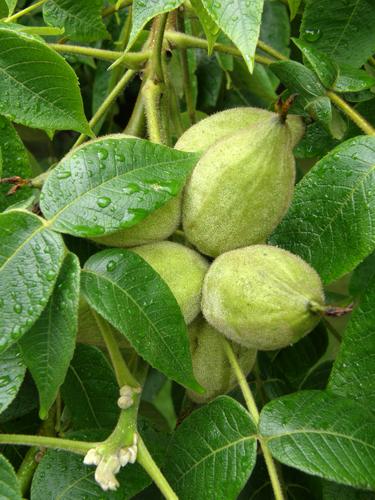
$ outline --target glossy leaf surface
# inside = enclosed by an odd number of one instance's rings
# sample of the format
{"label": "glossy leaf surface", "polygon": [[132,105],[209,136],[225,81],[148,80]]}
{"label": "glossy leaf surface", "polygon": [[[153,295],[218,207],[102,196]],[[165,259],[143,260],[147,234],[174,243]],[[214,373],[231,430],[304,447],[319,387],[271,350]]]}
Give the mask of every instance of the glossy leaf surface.
{"label": "glossy leaf surface", "polygon": [[160,207],[181,191],[187,177],[197,161],[197,154],[185,153],[141,139],[122,135],[117,135],[89,142],[63,158],[50,175],[43,187],[41,198],[41,208],[47,219],[52,219],[52,229],[77,236],[93,237],[108,234],[135,225],[156,209]]}

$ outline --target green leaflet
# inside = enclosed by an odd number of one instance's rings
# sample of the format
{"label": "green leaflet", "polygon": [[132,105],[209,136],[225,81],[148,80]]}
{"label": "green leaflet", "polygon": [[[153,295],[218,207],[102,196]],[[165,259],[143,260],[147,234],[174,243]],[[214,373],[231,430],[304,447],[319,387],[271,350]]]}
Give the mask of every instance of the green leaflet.
{"label": "green leaflet", "polygon": [[[13,121],[31,127],[52,130],[70,129],[91,135],[90,129],[84,114],[82,100],[78,84],[78,80],[73,70],[64,59],[45,44],[34,37],[6,28],[0,28],[0,42],[2,49],[0,53],[0,113]],[[27,64],[27,72],[23,70]]]}
{"label": "green leaflet", "polygon": [[93,237],[111,233],[135,225],[179,193],[198,158],[196,154],[182,152],[141,139],[119,134],[96,140],[86,144],[66,156],[51,173],[43,187],[40,205],[46,218],[51,219],[53,230],[78,236]]}
{"label": "green leaflet", "polygon": [[151,365],[182,385],[191,389],[200,391],[200,387],[193,376],[191,359],[186,327],[181,311],[171,291],[157,273],[138,255],[130,251],[118,249],[110,249],[97,253],[87,261],[82,272],[81,281],[82,292],[90,306],[94,309],[127,338],[137,352]]}
{"label": "green leaflet", "polygon": [[17,477],[14,470],[12,466],[4,456],[0,454],[0,498],[7,500],[21,500],[22,497],[20,488]]}
{"label": "green leaflet", "polygon": [[270,402],[262,409],[260,423],[260,432],[264,437],[273,456],[282,463],[320,477],[360,488],[375,489],[375,415],[363,406],[351,400],[323,391],[302,391]]}
{"label": "green leaflet", "polygon": [[373,28],[375,23],[375,4],[367,0],[325,0],[307,0],[300,29],[300,37],[315,48],[329,55],[337,62],[359,67],[373,54],[375,43],[375,32]]}
{"label": "green leaflet", "polygon": [[73,253],[68,253],[64,260],[53,292],[46,307],[37,321],[20,342],[23,358],[34,379],[38,389],[40,401],[40,418],[46,418],[49,410],[56,398],[59,389],[65,378],[71,360],[73,356],[77,331],[80,269],[78,258]]}
{"label": "green leaflet", "polygon": [[4,351],[12,344],[21,338],[24,333],[31,328],[42,312],[52,292],[63,258],[65,250],[62,238],[45,227],[42,219],[30,213],[19,210],[0,213],[0,352]]}
{"label": "green leaflet", "polygon": [[144,27],[150,20],[159,15],[173,10],[179,7],[183,2],[183,0],[133,0],[132,27],[127,48],[129,49],[134,43]]}
{"label": "green leaflet", "polygon": [[83,429],[113,429],[117,422],[120,409],[117,405],[117,400],[119,396],[119,390],[112,367],[102,351],[95,347],[78,344],[76,349],[65,380],[61,388],[61,392],[63,400],[70,413],[74,430]]}
{"label": "green leaflet", "polygon": [[254,67],[254,59],[256,46],[259,35],[264,0],[234,0],[230,2],[211,0],[201,0],[204,6],[219,27],[233,42],[238,47],[242,54],[251,74]]}
{"label": "green leaflet", "polygon": [[293,202],[286,216],[270,238],[271,244],[276,244],[300,256],[311,264],[318,272],[325,283],[329,283],[354,269],[375,247],[375,226],[373,222],[375,215],[375,192],[373,188],[375,180],[375,137],[360,136],[342,143],[318,162],[296,187]]}
{"label": "green leaflet", "polygon": [[65,35],[72,39],[85,42],[89,42],[103,39],[109,37],[105,25],[102,20],[101,13],[103,4],[103,0],[49,0],[43,6],[43,17],[47,25],[60,27],[65,29]]}
{"label": "green leaflet", "polygon": [[6,409],[15,398],[25,376],[26,368],[21,358],[18,346],[14,345],[0,355],[0,414]]}
{"label": "green leaflet", "polygon": [[212,402],[197,410],[184,420],[174,433],[169,447],[165,469],[166,476],[179,498],[189,500],[204,500],[208,499],[235,500],[249,477],[255,464],[256,458],[256,428],[246,410],[235,400],[226,396],[221,396]]}
{"label": "green leaflet", "polygon": [[374,308],[375,294],[375,277],[373,274],[363,294],[359,305],[354,312],[346,329],[339,353],[335,361],[331,374],[328,388],[332,391],[338,394],[355,400],[363,404],[371,410],[375,411],[375,367],[374,363],[375,349],[375,312]]}

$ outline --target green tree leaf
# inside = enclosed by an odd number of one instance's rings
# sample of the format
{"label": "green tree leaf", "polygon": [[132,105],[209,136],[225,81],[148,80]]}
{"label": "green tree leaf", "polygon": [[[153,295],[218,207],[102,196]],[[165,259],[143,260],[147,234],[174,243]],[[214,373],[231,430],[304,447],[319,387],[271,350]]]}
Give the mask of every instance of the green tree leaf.
{"label": "green tree leaf", "polygon": [[84,114],[82,101],[76,75],[70,66],[62,57],[36,38],[10,29],[0,28],[0,42],[2,49],[0,53],[0,93],[2,97],[0,101],[0,113],[13,121],[31,127],[52,130],[71,129],[91,135],[90,129]]}
{"label": "green tree leaf", "polygon": [[68,409],[72,419],[74,429],[113,429],[117,422],[120,409],[117,405],[117,400],[119,396],[119,390],[112,367],[107,359],[101,351],[96,347],[78,344],[64,383],[61,387],[61,393],[65,404]]}
{"label": "green tree leaf", "polygon": [[328,388],[334,392],[362,403],[369,408],[375,411],[375,365],[374,361],[375,353],[375,312],[374,308],[375,292],[375,276],[373,275],[370,281],[358,307],[354,312],[346,329],[343,341],[338,355],[335,361],[331,375]]}
{"label": "green tree leaf", "polygon": [[40,402],[40,409],[39,414],[42,419],[46,418],[49,410],[56,398],[58,390],[64,381],[71,360],[73,356],[77,331],[80,269],[78,258],[73,253],[68,253],[63,263],[53,292],[46,307],[37,321],[29,331],[21,338],[20,345],[23,358],[34,379],[38,389]]}
{"label": "green tree leaf", "polygon": [[65,35],[72,39],[85,42],[100,40],[107,37],[108,35],[105,25],[102,20],[101,12],[103,4],[103,0],[48,0],[43,7],[43,17],[46,24],[66,29],[65,30]]}
{"label": "green tree leaf", "polygon": [[328,346],[328,339],[326,330],[321,324],[311,333],[303,338],[299,342],[278,351],[259,352],[257,358],[258,365],[260,369],[260,374],[265,392],[270,399],[299,390],[309,372],[324,355]]}
{"label": "green tree leaf", "polygon": [[336,81],[338,76],[338,67],[332,59],[324,53],[302,40],[293,38],[293,41],[302,53],[305,59],[311,67],[322,83],[327,88],[332,88]]}
{"label": "green tree leaf", "polygon": [[375,192],[373,188],[375,180],[375,137],[360,136],[342,143],[316,164],[297,186],[292,204],[286,216],[271,237],[270,242],[287,249],[303,258],[317,270],[325,283],[329,283],[354,269],[375,248],[375,227],[373,223],[375,215]]}
{"label": "green tree leaf", "polygon": [[[0,116],[0,154],[2,161],[2,174],[0,169],[0,177],[10,177],[15,175],[26,179],[30,177],[32,173],[27,152],[22,142],[12,124],[4,117]],[[0,184],[0,211],[4,210],[11,205],[19,202],[28,198],[31,193],[31,189],[26,186],[18,190],[11,196],[5,196],[11,186],[8,184]]]}
{"label": "green tree leaf", "polygon": [[340,64],[339,73],[337,80],[333,88],[337,92],[359,92],[370,88],[375,85],[375,78],[371,76],[361,69],[357,69],[345,64]]}
{"label": "green tree leaf", "polygon": [[298,12],[299,7],[301,3],[301,0],[288,0],[288,2],[290,13],[290,18],[292,21]]}
{"label": "green tree leaf", "polygon": [[78,236],[92,237],[112,233],[117,230],[133,226],[179,193],[198,158],[196,154],[182,152],[141,139],[120,135],[116,135],[86,144],[66,156],[51,173],[43,187],[40,206],[47,219],[52,219],[52,226],[54,230]]}
{"label": "green tree leaf", "polygon": [[256,461],[256,428],[250,416],[242,406],[233,399],[226,396],[221,396],[212,402],[197,410],[184,420],[174,433],[169,447],[165,470],[165,474],[175,492],[181,499],[188,500],[214,499],[219,500],[235,500],[252,472]]}
{"label": "green tree leaf", "polygon": [[191,389],[200,391],[200,387],[193,376],[190,351],[185,322],[175,298],[169,288],[151,266],[144,261],[140,256],[130,251],[119,249],[109,249],[96,254],[87,261],[82,272],[81,281],[82,291],[89,305],[101,315],[127,338],[137,352],[151,365],[182,385]]}
{"label": "green tree leaf", "polygon": [[16,210],[0,214],[0,352],[4,351],[12,344],[21,338],[24,333],[31,328],[42,312],[52,292],[64,255],[64,245],[61,236],[47,229],[40,218],[30,213]]}
{"label": "green tree leaf", "polygon": [[329,55],[336,61],[359,67],[373,54],[375,43],[375,32],[373,28],[375,23],[375,4],[367,0],[326,0],[307,0],[300,30],[300,37],[317,49]]}
{"label": "green tree leaf", "polygon": [[5,0],[6,3],[8,7],[9,11],[9,16],[13,14],[15,8],[18,0]]}
{"label": "green tree leaf", "polygon": [[217,39],[219,32],[219,28],[215,22],[206,9],[201,0],[191,0],[192,5],[202,25],[206,38],[208,42],[208,54],[211,55],[213,47]]}
{"label": "green tree leaf", "polygon": [[369,285],[375,277],[375,251],[365,259],[354,271],[351,278],[349,285],[349,290],[351,294],[355,297],[360,297],[366,290]]}
{"label": "green tree leaf", "polygon": [[4,456],[0,454],[0,498],[7,500],[21,500],[22,498],[20,486],[16,475],[14,470],[12,466]]}
{"label": "green tree leaf", "polygon": [[290,31],[290,24],[287,9],[287,7],[280,2],[276,2],[272,0],[266,0],[264,3],[264,7],[262,15],[262,20],[260,30],[260,39],[274,48],[283,54],[287,56],[289,55]]}
{"label": "green tree leaf", "polygon": [[0,414],[6,409],[15,398],[21,385],[25,375],[26,369],[17,346],[13,345],[0,355]]}
{"label": "green tree leaf", "polygon": [[265,438],[272,454],[278,461],[308,473],[341,483],[361,488],[375,489],[375,416],[363,406],[351,400],[322,391],[303,391],[270,402],[261,410],[260,431]]}
{"label": "green tree leaf", "polygon": [[375,493],[371,493],[368,491],[358,490],[351,487],[342,485],[324,480],[322,488],[322,500],[375,500]]}
{"label": "green tree leaf", "polygon": [[299,98],[302,102],[305,106],[311,99],[325,95],[325,90],[314,72],[300,63],[293,61],[279,61],[281,62],[272,63],[269,67],[290,91],[299,94]]}
{"label": "green tree leaf", "polygon": [[240,50],[251,74],[254,68],[254,59],[257,41],[259,36],[264,0],[234,0],[230,2],[221,2],[214,0],[202,0],[203,4],[216,23]]}
{"label": "green tree leaf", "polygon": [[144,27],[149,21],[160,14],[168,12],[177,8],[183,3],[183,0],[133,0],[132,27],[127,48],[129,49],[134,43]]}

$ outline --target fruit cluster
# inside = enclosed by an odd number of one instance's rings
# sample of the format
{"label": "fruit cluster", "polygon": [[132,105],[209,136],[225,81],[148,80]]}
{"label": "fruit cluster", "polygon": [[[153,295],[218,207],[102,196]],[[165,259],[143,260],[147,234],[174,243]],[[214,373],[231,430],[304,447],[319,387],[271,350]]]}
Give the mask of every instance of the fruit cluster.
{"label": "fruit cluster", "polygon": [[[283,216],[290,204],[295,182],[295,165],[292,150],[303,134],[303,124],[299,117],[291,115],[284,117],[276,113],[254,108],[229,109],[204,119],[186,131],[175,146],[179,150],[202,153],[200,158],[182,194],[165,205],[136,226],[95,240],[109,246],[130,247],[156,270],[171,289],[181,309],[189,330],[193,368],[197,380],[206,390],[205,394],[189,393],[192,400],[201,403],[232,389],[236,382],[225,353],[223,335],[229,340],[240,365],[246,375],[250,372],[254,364],[257,350],[275,350],[294,343],[312,330],[319,321],[317,311],[323,307],[324,297],[321,281],[316,272],[300,258],[284,250],[264,244]],[[189,247],[172,241],[161,241],[171,236],[179,226],[181,211],[184,236]],[[80,332],[86,331],[87,307],[82,303]]]}

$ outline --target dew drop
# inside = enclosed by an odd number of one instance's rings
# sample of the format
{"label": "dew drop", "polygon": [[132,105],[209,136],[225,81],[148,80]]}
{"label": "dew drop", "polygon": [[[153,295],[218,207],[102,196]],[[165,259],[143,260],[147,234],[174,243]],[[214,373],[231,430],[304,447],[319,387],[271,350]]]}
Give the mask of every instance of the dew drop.
{"label": "dew drop", "polygon": [[97,205],[102,208],[104,208],[108,206],[111,202],[112,200],[108,197],[106,197],[102,196],[104,197],[99,197],[97,200]]}
{"label": "dew drop", "polygon": [[71,172],[69,171],[62,171],[57,173],[57,177],[58,179],[62,179],[69,178],[71,176]]}
{"label": "dew drop", "polygon": [[22,312],[22,308],[23,309],[21,304],[17,303],[16,303],[13,308],[15,313],[19,314]]}
{"label": "dew drop", "polygon": [[107,263],[107,264],[106,268],[108,272],[112,272],[117,266],[117,263],[115,261],[111,260]]}
{"label": "dew drop", "polygon": [[54,272],[56,271],[50,270],[46,273],[46,278],[48,281],[52,281],[55,277],[56,273]]}
{"label": "dew drop", "polygon": [[100,160],[105,160],[108,156],[108,150],[104,148],[99,148],[97,151],[98,156]]}
{"label": "dew drop", "polygon": [[321,36],[321,32],[319,28],[306,28],[304,31],[304,39],[310,42],[314,42],[318,40]]}

